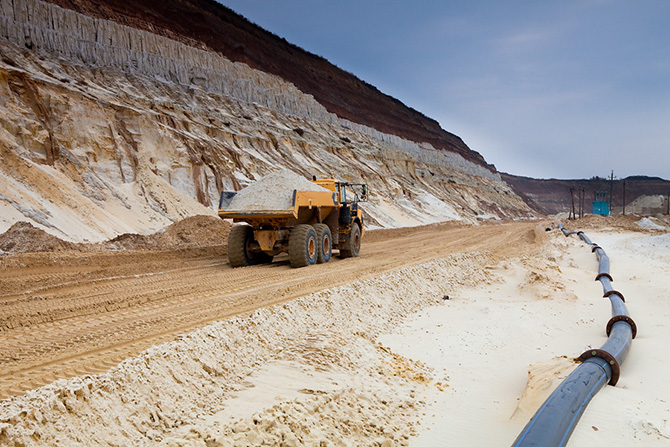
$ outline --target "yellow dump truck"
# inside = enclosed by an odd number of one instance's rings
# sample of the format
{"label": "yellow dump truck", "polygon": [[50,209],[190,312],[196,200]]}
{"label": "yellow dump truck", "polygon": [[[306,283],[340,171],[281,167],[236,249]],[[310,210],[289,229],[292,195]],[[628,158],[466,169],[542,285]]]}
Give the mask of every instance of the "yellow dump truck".
{"label": "yellow dump truck", "polygon": [[333,248],[339,250],[339,256],[343,258],[358,256],[364,229],[362,211],[359,206],[359,202],[367,201],[367,186],[330,179],[313,179],[312,183],[321,187],[316,190],[293,189],[291,198],[282,202],[285,209],[274,209],[277,206],[266,206],[273,209],[259,209],[257,205],[254,210],[230,208],[237,193],[223,190],[220,198],[218,214],[222,219],[231,219],[236,223],[245,223],[232,226],[228,239],[228,256],[231,267],[237,267],[272,262],[273,258],[281,253],[287,253],[292,267],[299,267],[328,262],[331,257]]}

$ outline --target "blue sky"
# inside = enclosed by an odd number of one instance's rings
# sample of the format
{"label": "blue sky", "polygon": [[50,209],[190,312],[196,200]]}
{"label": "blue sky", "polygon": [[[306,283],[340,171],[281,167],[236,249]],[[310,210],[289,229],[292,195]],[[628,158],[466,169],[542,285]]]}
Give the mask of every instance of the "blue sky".
{"label": "blue sky", "polygon": [[539,178],[584,178],[609,175],[611,169],[619,179],[631,175],[650,175],[670,179],[670,0],[457,1],[325,0],[220,0],[224,4],[264,28],[350,72],[395,98],[437,120],[443,128],[456,134],[503,172]]}

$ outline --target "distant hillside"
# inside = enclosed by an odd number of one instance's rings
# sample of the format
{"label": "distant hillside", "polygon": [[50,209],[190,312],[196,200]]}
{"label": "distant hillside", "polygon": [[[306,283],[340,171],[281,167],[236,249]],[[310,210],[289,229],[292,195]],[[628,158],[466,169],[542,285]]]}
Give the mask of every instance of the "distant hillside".
{"label": "distant hillside", "polygon": [[257,26],[228,8],[212,0],[138,0],[134,1],[116,0],[46,0],[52,3],[94,17],[112,20],[125,25],[163,35],[196,46],[209,48],[234,61],[243,62],[254,68],[276,75],[294,84],[304,92],[310,94],[330,112],[356,123],[367,125],[383,132],[393,134],[415,142],[428,142],[436,148],[456,152],[468,160],[492,169],[480,154],[472,150],[457,136],[442,129],[438,123],[349,73],[335,66],[322,57],[312,54]]}
{"label": "distant hillside", "polygon": [[[589,179],[560,180],[556,179],[536,179],[501,173],[501,177],[532,207],[538,211],[550,214],[569,211],[571,204],[570,188],[574,186],[578,190],[584,189],[587,213],[591,211],[591,205],[596,191],[606,191],[609,195],[610,183],[608,179],[596,177]],[[670,193],[670,182],[659,177],[631,176],[624,179],[615,179],[612,186],[613,205],[615,212],[621,209],[624,202],[623,189],[623,182],[626,181],[626,188],[625,203],[629,204],[642,195],[666,195]],[[577,193],[575,193],[575,201],[577,201]]]}

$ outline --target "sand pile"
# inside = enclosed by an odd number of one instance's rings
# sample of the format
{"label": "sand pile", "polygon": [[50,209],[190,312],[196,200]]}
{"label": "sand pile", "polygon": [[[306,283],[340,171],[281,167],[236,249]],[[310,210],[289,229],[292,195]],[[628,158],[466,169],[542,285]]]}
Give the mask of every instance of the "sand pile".
{"label": "sand pile", "polygon": [[214,216],[206,216],[195,216],[187,218],[167,227],[164,232],[157,234],[157,246],[163,248],[194,246],[202,247],[226,244],[231,225],[230,223]]}
{"label": "sand pile", "polygon": [[204,247],[222,245],[227,244],[227,237],[230,230],[231,224],[217,217],[200,215],[187,218],[168,226],[162,231],[149,235],[140,235],[132,233],[123,234],[101,244],[106,249],[145,250],[150,249],[171,249],[191,247]]}
{"label": "sand pile", "polygon": [[273,210],[288,210],[292,205],[293,191],[330,191],[322,187],[291,171],[285,170],[279,170],[268,175],[262,178],[238,192],[228,206],[227,210],[244,211]]}
{"label": "sand pile", "polygon": [[[604,216],[588,214],[582,218],[572,221],[568,221],[563,224],[567,229],[576,231],[579,230],[605,230],[632,231],[643,232],[650,229],[646,227],[648,225],[645,220],[640,226],[641,216],[633,214]],[[652,217],[652,221],[657,225],[670,228],[670,220],[662,215]]]}
{"label": "sand pile", "polygon": [[42,252],[56,252],[80,249],[84,245],[65,241],[38,228],[27,222],[18,222],[13,225],[4,233],[0,234],[0,251],[4,252],[13,253]]}
{"label": "sand pile", "polygon": [[664,230],[669,229],[664,225],[662,225],[663,221],[660,221],[651,217],[644,217],[637,222],[637,224],[640,228],[654,230]]}
{"label": "sand pile", "polygon": [[661,195],[644,195],[640,196],[630,203],[626,205],[626,210],[628,213],[632,213],[644,215],[649,215],[666,212],[667,208],[667,196]]}
{"label": "sand pile", "polygon": [[111,250],[163,250],[185,248],[204,247],[226,245],[231,224],[217,217],[202,215],[186,218],[167,227],[161,231],[148,235],[143,235],[131,233],[122,234],[108,241],[96,244],[76,243],[65,241],[42,230],[26,222],[18,222],[0,236],[0,251],[8,253],[53,252],[67,251],[92,252]]}
{"label": "sand pile", "polygon": [[566,356],[558,356],[549,360],[530,365],[528,368],[528,380],[524,391],[512,416],[513,417],[519,417],[530,418],[551,393],[576,367],[576,363],[574,359]]}

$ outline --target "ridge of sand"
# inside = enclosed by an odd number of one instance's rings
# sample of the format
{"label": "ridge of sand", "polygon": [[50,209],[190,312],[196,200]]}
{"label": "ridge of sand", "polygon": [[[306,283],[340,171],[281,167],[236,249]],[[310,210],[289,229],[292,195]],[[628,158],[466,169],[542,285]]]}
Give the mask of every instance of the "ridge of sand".
{"label": "ridge of sand", "polygon": [[170,225],[157,232],[147,235],[131,233],[125,233],[102,243],[75,243],[63,240],[38,228],[27,222],[17,222],[5,232],[0,235],[0,253],[20,253],[73,251],[88,252],[114,250],[158,250],[188,247],[205,247],[226,244],[228,234],[231,224],[213,216],[198,215],[186,218]]}

